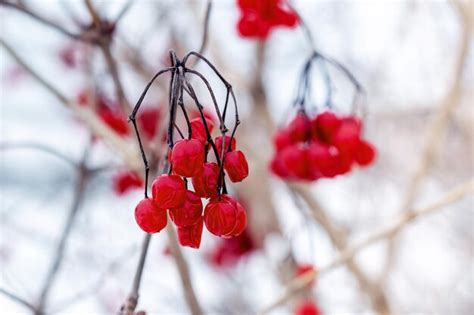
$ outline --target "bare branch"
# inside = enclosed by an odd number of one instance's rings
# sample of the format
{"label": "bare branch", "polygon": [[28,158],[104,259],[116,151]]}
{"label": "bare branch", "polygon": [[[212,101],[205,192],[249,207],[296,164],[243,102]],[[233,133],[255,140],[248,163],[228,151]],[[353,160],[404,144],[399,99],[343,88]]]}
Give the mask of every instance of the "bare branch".
{"label": "bare branch", "polygon": [[47,153],[60,159],[72,166],[76,168],[80,165],[70,157],[56,150],[55,149],[39,143],[27,142],[2,142],[0,145],[0,150],[19,149],[29,149],[36,150]]}
{"label": "bare branch", "polygon": [[62,103],[69,108],[81,119],[88,125],[93,133],[101,138],[106,143],[122,155],[125,162],[129,165],[131,169],[137,170],[141,170],[141,160],[134,147],[125,141],[120,137],[97,117],[96,113],[90,108],[85,106],[81,106],[72,102],[57,89],[53,86],[43,77],[27,64],[16,52],[13,48],[2,39],[0,39],[0,45],[9,53],[12,58],[40,83],[44,87],[49,91]]}
{"label": "bare branch", "polygon": [[343,250],[337,259],[323,268],[320,268],[318,272],[314,271],[309,271],[294,279],[287,287],[284,294],[275,301],[261,311],[260,314],[265,314],[283,304],[297,292],[309,285],[313,281],[317,275],[320,275],[346,263],[364,249],[377,242],[388,239],[397,234],[411,223],[417,219],[432,213],[460,200],[465,197],[474,193],[474,181],[472,181],[459,185],[433,204],[419,210],[414,210],[409,213],[403,215],[399,218],[394,220],[395,223],[391,224],[390,226],[372,234],[364,240]]}
{"label": "bare branch", "polygon": [[13,293],[8,291],[8,290],[1,288],[0,289],[0,293],[4,295],[14,301],[28,308],[34,312],[36,311],[35,307],[31,304],[22,298]]}
{"label": "bare branch", "polygon": [[187,263],[183,255],[174,230],[172,226],[168,224],[167,231],[169,241],[169,245],[177,266],[181,280],[185,296],[186,301],[190,309],[191,315],[202,315],[203,313],[194,291],[189,270]]}
{"label": "bare branch", "polygon": [[86,165],[88,155],[89,147],[87,147],[84,153],[84,155],[78,169],[77,181],[76,183],[73,202],[70,210],[54,255],[53,263],[50,267],[43,284],[35,312],[35,314],[44,314],[44,311],[50,291],[55,282],[57,276],[60,270],[65,254],[66,247],[70,234],[72,230],[78,213],[83,201],[88,179],[89,179],[90,172]]}

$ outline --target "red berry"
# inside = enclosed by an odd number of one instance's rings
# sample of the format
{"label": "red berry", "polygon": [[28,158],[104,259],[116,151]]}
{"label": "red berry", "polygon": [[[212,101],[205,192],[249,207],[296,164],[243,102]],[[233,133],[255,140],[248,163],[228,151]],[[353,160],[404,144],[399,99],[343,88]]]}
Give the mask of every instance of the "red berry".
{"label": "red berry", "polygon": [[354,155],[356,151],[360,141],[361,123],[357,118],[353,117],[343,118],[341,125],[335,132],[331,141],[333,145],[337,147],[340,152],[346,155]]}
{"label": "red berry", "polygon": [[118,134],[121,136],[125,136],[129,134],[129,130],[127,121],[125,117],[121,111],[117,110],[113,110],[110,108],[105,106],[101,106],[98,110],[98,114],[104,123],[106,124]]}
{"label": "red berry", "polygon": [[186,197],[186,188],[184,182],[181,177],[174,175],[168,175],[164,174],[156,178],[152,185],[152,194],[157,206],[163,209],[175,208],[180,207],[184,204]]}
{"label": "red berry", "polygon": [[135,209],[135,218],[137,223],[142,230],[148,233],[156,233],[160,231],[167,226],[167,217],[166,210],[160,209],[152,199],[144,199],[140,201]]}
{"label": "red berry", "polygon": [[177,230],[178,237],[179,243],[183,246],[185,246],[198,249],[200,246],[202,236],[203,226],[203,222],[202,218],[195,224],[190,226],[182,227],[178,227]]}
{"label": "red berry", "polygon": [[193,192],[188,190],[186,193],[186,198],[184,203],[181,207],[177,208],[173,208],[169,210],[170,217],[176,226],[180,227],[193,225],[197,223],[201,217],[203,208],[202,202],[200,197]]}
{"label": "red berry", "polygon": [[[314,270],[314,266],[310,264],[302,264],[297,266],[296,273],[297,276],[301,276],[306,273],[309,272],[313,272]],[[313,284],[314,283],[314,279],[311,283]]]}
{"label": "red berry", "polygon": [[311,123],[309,119],[305,113],[299,112],[295,117],[289,125],[288,130],[290,137],[293,143],[308,141],[311,137]]}
{"label": "red berry", "polygon": [[[226,135],[225,138],[225,149],[224,154],[230,151],[234,151],[236,148],[236,141],[235,137],[232,138],[232,142],[230,139],[231,137]],[[223,144],[222,138],[223,140],[222,136],[217,136],[214,141],[217,149],[218,154],[221,155],[222,151],[222,142]],[[231,142],[230,149],[229,151],[229,145]]]}
{"label": "red berry", "polygon": [[221,197],[221,199],[218,197],[210,200],[205,209],[204,214],[204,218],[205,224],[208,230],[213,234],[217,236],[222,236],[227,235],[233,231],[237,224],[237,209],[232,203]]}
{"label": "red berry", "polygon": [[[195,118],[190,121],[192,132],[192,137],[190,138],[195,139],[201,141],[203,144],[206,143],[208,138],[204,124],[201,118],[199,118],[201,117]],[[214,127],[212,120],[206,117],[205,119],[209,132],[209,134],[211,134]]]}
{"label": "red berry", "polygon": [[325,112],[321,113],[316,116],[312,123],[312,134],[313,138],[328,144],[331,143],[333,135],[337,131],[340,126],[342,122],[340,118],[336,116],[333,112]]}
{"label": "red berry", "polygon": [[308,151],[306,148],[295,145],[293,145],[288,147],[281,151],[280,156],[282,163],[282,168],[288,172],[289,178],[298,179],[306,179],[308,175],[308,164],[309,160]]}
{"label": "red berry", "polygon": [[296,307],[294,315],[321,315],[321,312],[317,306],[313,301],[307,300],[309,301],[304,301],[302,302]]}
{"label": "red berry", "polygon": [[153,139],[156,133],[158,124],[160,117],[160,112],[159,108],[152,108],[148,107],[143,109],[139,112],[138,119],[138,124],[146,139],[151,140]]}
{"label": "red berry", "polygon": [[121,196],[131,189],[143,187],[144,183],[142,179],[136,172],[132,171],[122,171],[114,176],[113,181],[114,192]]}
{"label": "red berry", "polygon": [[183,139],[176,142],[170,154],[170,161],[172,165],[174,173],[183,176],[187,177],[191,177],[197,175],[202,169],[204,161],[204,149],[203,145],[199,140],[193,139]]}
{"label": "red berry", "polygon": [[217,163],[211,162],[207,162],[209,163],[205,163],[201,172],[192,178],[192,183],[196,194],[203,198],[212,198],[217,196],[217,191],[219,172],[220,169]]}
{"label": "red berry", "polygon": [[225,160],[224,167],[229,177],[232,182],[240,182],[247,177],[249,172],[248,163],[246,159],[244,154],[240,151],[231,151],[225,155]]}
{"label": "red berry", "polygon": [[285,148],[292,144],[292,141],[290,133],[286,128],[284,128],[276,132],[275,136],[273,138],[274,145],[276,148],[277,152],[280,151]]}
{"label": "red berry", "polygon": [[357,148],[357,150],[355,158],[358,164],[362,166],[366,166],[372,163],[375,158],[376,152],[374,146],[367,142],[368,141],[361,140]]}
{"label": "red berry", "polygon": [[243,233],[247,226],[247,217],[246,212],[242,205],[240,203],[236,202],[237,216],[237,220],[236,225],[232,231],[227,235],[226,236],[234,237],[238,236]]}

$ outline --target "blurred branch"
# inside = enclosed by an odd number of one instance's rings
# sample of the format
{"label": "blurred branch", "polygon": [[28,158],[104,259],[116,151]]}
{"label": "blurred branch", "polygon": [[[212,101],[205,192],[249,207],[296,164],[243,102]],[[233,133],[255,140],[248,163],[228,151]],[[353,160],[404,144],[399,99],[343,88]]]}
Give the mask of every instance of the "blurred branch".
{"label": "blurred branch", "polygon": [[123,7],[118,14],[114,21],[114,24],[116,24],[124,17],[131,7],[135,2],[134,0],[128,0],[128,1]]}
{"label": "blurred branch", "polygon": [[86,165],[89,152],[89,144],[85,151],[82,160],[78,168],[77,182],[76,183],[73,202],[68,216],[62,232],[61,237],[57,246],[52,264],[48,272],[43,284],[37,306],[34,313],[38,315],[44,314],[45,305],[50,291],[55,282],[57,276],[64,258],[65,258],[65,252],[67,243],[78,213],[83,201],[85,192],[90,174],[90,172]]}
{"label": "blurred branch", "polygon": [[0,5],[5,7],[9,7],[14,9],[31,17],[41,23],[50,27],[71,38],[75,40],[88,40],[84,35],[78,34],[73,33],[67,30],[60,25],[55,22],[48,19],[36,13],[27,7],[22,3],[15,3],[10,1],[4,0],[0,0]]}
{"label": "blurred branch", "polygon": [[343,250],[337,259],[325,267],[319,269],[319,271],[309,271],[294,279],[287,287],[284,294],[275,301],[261,311],[260,314],[265,314],[283,304],[295,294],[312,283],[318,274],[320,275],[346,263],[363,250],[369,246],[377,242],[388,239],[397,234],[415,220],[432,213],[460,200],[465,197],[474,193],[474,182],[472,180],[456,187],[441,198],[436,202],[431,205],[424,208],[406,213],[394,220],[390,226],[374,233],[360,242]]}
{"label": "blurred branch", "polygon": [[[400,212],[408,214],[411,210],[424,180],[433,167],[441,145],[443,144],[443,136],[446,132],[455,109],[458,106],[461,95],[461,90],[464,68],[468,58],[470,40],[472,35],[472,30],[469,19],[464,10],[463,5],[459,2],[454,2],[454,6],[458,11],[462,27],[461,41],[459,50],[454,68],[453,79],[449,89],[439,106],[434,119],[427,129],[427,135],[424,148],[420,158],[419,164],[408,184],[405,196],[403,200]],[[390,240],[387,250],[387,262],[385,267],[381,273],[381,281],[388,275],[393,263],[393,258],[396,254],[397,248],[394,240]]]}
{"label": "blurred branch", "polygon": [[138,303],[139,294],[139,290],[141,282],[144,267],[145,263],[152,234],[146,233],[142,244],[140,258],[135,272],[134,279],[132,285],[132,289],[125,302],[121,307],[120,314],[127,315],[134,315],[134,312]]}
{"label": "blurred branch", "polygon": [[69,108],[82,120],[87,124],[93,133],[101,138],[106,143],[122,155],[125,162],[129,165],[131,169],[137,170],[141,170],[141,160],[134,147],[125,141],[99,119],[95,112],[88,107],[79,105],[70,101],[57,89],[53,86],[43,77],[28,65],[16,52],[13,48],[2,39],[0,39],[0,44],[14,60],[40,83],[44,87],[50,92],[62,103]]}
{"label": "blurred branch", "polygon": [[181,279],[186,301],[189,307],[190,311],[192,315],[202,315],[203,313],[194,291],[189,270],[187,263],[183,255],[174,230],[170,224],[166,228],[168,236],[170,249],[173,256],[175,260]]}
{"label": "blurred branch", "polygon": [[[287,185],[291,191],[302,198],[307,205],[314,220],[325,230],[334,246],[340,251],[344,250],[347,246],[347,242],[348,236],[346,231],[336,226],[326,212],[315,198],[313,198],[312,194],[306,186],[299,184],[292,184],[288,183]],[[350,259],[347,262],[347,266],[358,282],[360,289],[367,294],[375,310],[380,314],[392,314],[386,297],[382,289],[367,277],[365,273],[360,268],[357,263]]]}
{"label": "blurred branch", "polygon": [[36,150],[47,153],[60,159],[64,161],[75,168],[79,167],[79,164],[70,157],[52,148],[45,145],[39,143],[29,142],[2,142],[0,145],[0,150],[19,149],[29,149]]}
{"label": "blurred branch", "polygon": [[204,51],[206,47],[208,36],[209,29],[209,25],[210,15],[212,7],[212,0],[208,0],[206,8],[206,10],[203,25],[203,32],[202,36],[201,45],[198,51],[200,53],[198,54],[203,54]]}
{"label": "blurred branch", "polygon": [[35,307],[31,304],[22,298],[13,293],[12,293],[5,289],[1,288],[0,289],[0,294],[2,294],[14,301],[28,308],[33,311],[35,311]]}

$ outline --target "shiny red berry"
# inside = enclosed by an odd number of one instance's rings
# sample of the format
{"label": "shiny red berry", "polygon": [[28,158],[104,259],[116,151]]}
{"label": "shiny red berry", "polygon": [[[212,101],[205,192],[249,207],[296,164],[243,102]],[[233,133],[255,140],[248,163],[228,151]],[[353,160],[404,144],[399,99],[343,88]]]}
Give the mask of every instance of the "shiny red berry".
{"label": "shiny red berry", "polygon": [[211,199],[207,205],[204,212],[204,221],[207,228],[211,233],[217,236],[222,236],[227,235],[233,231],[236,226],[237,222],[237,210],[235,206],[230,202],[222,198],[216,197],[218,198]]}
{"label": "shiny red berry", "polygon": [[196,224],[190,226],[182,227],[177,227],[177,231],[179,243],[183,246],[199,249],[201,241],[203,229],[203,220],[201,217]]}
{"label": "shiny red berry", "polygon": [[186,198],[184,203],[181,207],[173,208],[169,210],[170,217],[176,226],[180,227],[193,225],[198,222],[202,215],[203,207],[201,199],[198,195],[193,192],[188,190],[186,193]]}
{"label": "shiny red berry", "polygon": [[247,177],[249,172],[248,163],[246,159],[244,154],[240,151],[231,151],[225,155],[225,160],[224,167],[229,177],[232,182],[240,182]]}
{"label": "shiny red berry", "polygon": [[142,230],[148,233],[156,233],[160,231],[167,226],[167,217],[166,210],[160,209],[152,199],[144,199],[140,201],[135,209],[135,218],[137,223]]}
{"label": "shiny red berry", "polygon": [[209,163],[205,163],[201,172],[192,178],[192,183],[196,194],[203,198],[212,198],[217,196],[217,191],[219,172],[220,169],[217,163],[211,162],[207,162]]}
{"label": "shiny red berry", "polygon": [[160,176],[156,178],[152,185],[152,194],[157,206],[163,209],[175,208],[180,207],[184,204],[186,197],[186,188],[184,182],[180,176],[174,175],[165,175]]}
{"label": "shiny red berry", "polygon": [[[236,148],[236,141],[235,137],[232,137],[232,141],[231,142],[231,137],[226,135],[224,139],[225,139],[225,149],[224,154],[230,151],[234,151]],[[216,146],[218,154],[221,155],[222,151],[223,140],[222,136],[219,136],[215,138],[214,142]],[[230,149],[229,151],[229,147],[230,145]]]}
{"label": "shiny red berry", "polygon": [[[204,144],[207,140],[208,139],[205,127],[203,122],[201,118],[197,117],[198,118],[195,118],[190,121],[191,125],[192,133],[192,139],[195,139],[200,141]],[[209,132],[209,134],[211,134],[214,127],[212,120],[206,117],[205,119]]]}
{"label": "shiny red berry", "polygon": [[204,149],[203,145],[199,140],[193,139],[183,139],[176,142],[170,154],[170,161],[172,165],[174,173],[183,176],[187,177],[191,177],[197,175],[202,169],[204,161]]}

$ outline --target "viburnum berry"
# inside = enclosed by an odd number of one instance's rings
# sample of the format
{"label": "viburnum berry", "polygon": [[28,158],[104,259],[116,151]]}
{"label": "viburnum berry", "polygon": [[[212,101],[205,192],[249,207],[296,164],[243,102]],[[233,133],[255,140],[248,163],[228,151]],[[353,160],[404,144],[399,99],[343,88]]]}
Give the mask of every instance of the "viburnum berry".
{"label": "viburnum berry", "polygon": [[97,111],[99,116],[105,124],[106,124],[118,134],[121,136],[128,136],[129,132],[128,124],[124,114],[118,109],[112,109],[106,106],[100,106]]}
{"label": "viburnum berry", "polygon": [[144,183],[142,179],[136,172],[132,171],[121,171],[114,176],[113,180],[113,184],[114,192],[119,195],[122,195],[129,191],[130,189],[143,187]]}
{"label": "viburnum berry", "polygon": [[199,249],[201,241],[203,229],[203,220],[201,217],[196,224],[188,226],[182,227],[177,227],[177,231],[179,243],[183,246]]}
{"label": "viburnum berry", "polygon": [[284,6],[284,1],[280,0],[237,0],[241,13],[241,15],[237,27],[241,36],[246,37],[253,37],[263,39],[267,38],[273,28],[280,26],[294,27],[298,21],[298,17],[295,12]]}
{"label": "viburnum berry", "polygon": [[166,210],[158,207],[154,200],[146,198],[139,202],[135,209],[135,218],[137,223],[141,229],[147,233],[156,233],[160,231],[167,226],[167,217]]}
{"label": "viburnum berry", "polygon": [[203,198],[213,198],[217,196],[218,192],[217,190],[218,184],[219,173],[220,169],[218,164],[213,162],[209,162],[204,164],[202,169],[200,173],[193,177],[192,180],[193,187],[197,195]]}
{"label": "viburnum berry", "polygon": [[[232,142],[230,136],[225,136],[225,147],[224,154],[230,151],[233,151],[236,149],[236,142],[235,137],[232,137]],[[222,136],[217,136],[214,141],[217,149],[218,154],[220,155],[222,151],[222,146],[223,140]],[[230,150],[229,149],[230,146]]]}
{"label": "viburnum berry", "polygon": [[320,310],[316,304],[312,301],[311,300],[307,300],[299,303],[296,308],[295,311],[294,315],[320,315],[322,314]]}
{"label": "viburnum berry", "polygon": [[243,152],[239,150],[237,151],[232,151],[225,154],[224,167],[229,177],[232,182],[240,182],[247,177],[249,172],[248,163]]}
{"label": "viburnum berry", "polygon": [[163,209],[175,208],[180,207],[184,204],[186,197],[186,188],[184,182],[180,176],[174,175],[165,175],[160,176],[156,178],[152,185],[152,194],[157,206]]}
{"label": "viburnum berry", "polygon": [[198,195],[193,192],[188,190],[186,193],[186,198],[184,203],[181,207],[169,209],[170,218],[177,227],[181,227],[193,225],[197,223],[201,219],[202,215],[203,207],[201,199]]}
{"label": "viburnum berry", "polygon": [[250,253],[254,252],[257,248],[255,243],[252,237],[247,228],[242,234],[236,237],[230,238],[226,238],[222,239],[212,251],[209,255],[210,262],[217,267],[228,267],[232,266],[244,257],[248,256]]}
{"label": "viburnum berry", "polygon": [[[297,266],[296,271],[296,276],[301,276],[308,272],[314,272],[314,266],[310,264],[301,264]],[[314,280],[310,283],[313,284],[314,284]]]}
{"label": "viburnum berry", "polygon": [[174,173],[183,176],[188,177],[192,177],[198,174],[202,169],[204,162],[204,148],[202,144],[199,140],[193,139],[183,139],[176,142],[173,148],[170,153],[170,161],[172,165]]}
{"label": "viburnum berry", "polygon": [[375,149],[371,144],[361,138],[362,125],[360,120],[353,116],[339,117],[335,113],[327,111],[319,114],[311,120],[307,117],[305,112],[299,112],[287,127],[278,131],[274,138],[276,153],[270,164],[270,168],[273,173],[284,179],[313,181],[324,177],[329,178],[348,173],[351,169],[353,164],[357,163],[362,166],[366,166],[373,162],[375,155]]}
{"label": "viburnum berry", "polygon": [[[208,138],[204,124],[201,118],[199,117],[195,118],[190,121],[192,132],[192,139],[195,139],[200,141],[204,144],[207,140]],[[212,120],[206,117],[205,119],[209,132],[209,134],[211,134],[214,127],[214,124]]]}
{"label": "viburnum berry", "polygon": [[220,200],[219,197],[211,199],[205,208],[204,215],[204,221],[207,228],[211,233],[217,236],[224,236],[229,234],[233,231],[237,224],[237,210],[234,204],[229,201],[225,199],[221,196]]}
{"label": "viburnum berry", "polygon": [[159,108],[148,107],[143,109],[138,116],[138,124],[141,130],[148,140],[152,140],[156,134],[159,118],[160,120],[160,112]]}

